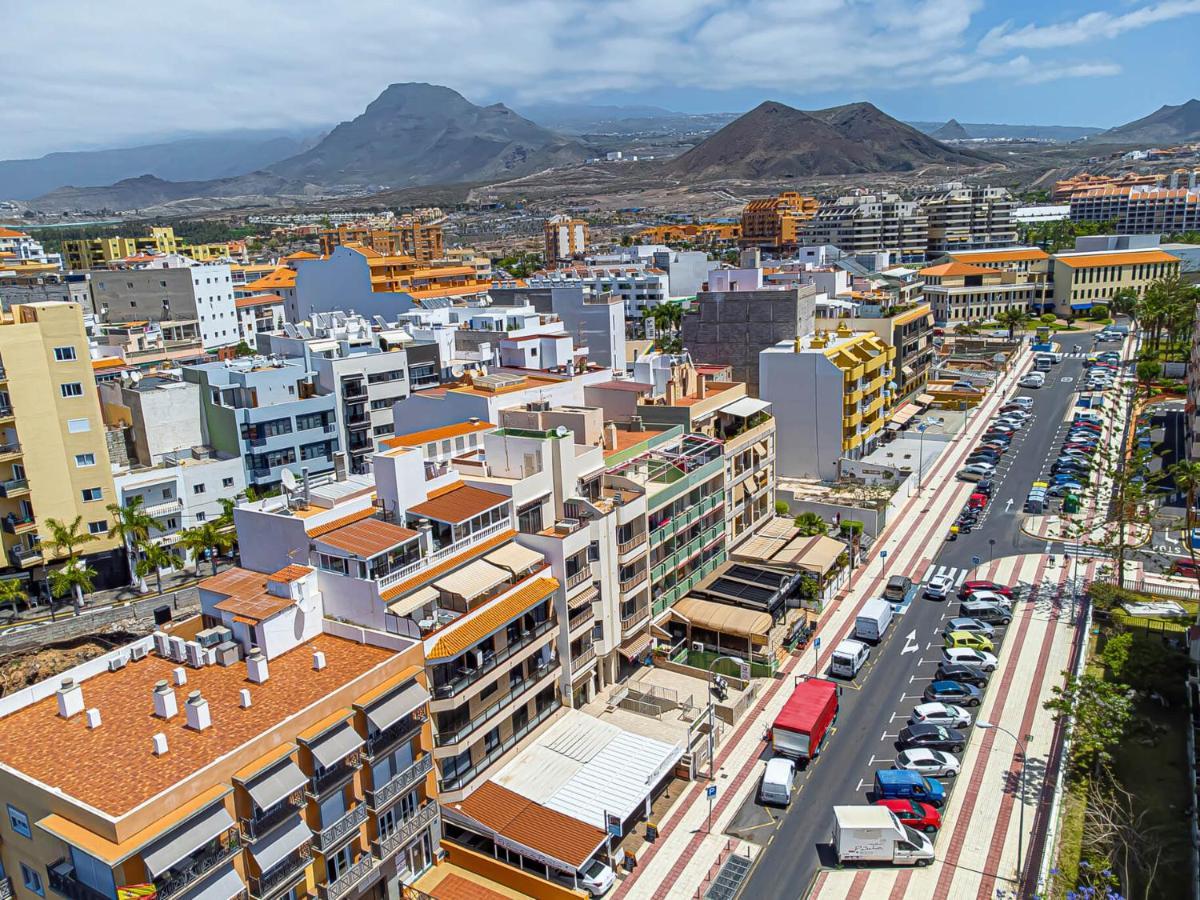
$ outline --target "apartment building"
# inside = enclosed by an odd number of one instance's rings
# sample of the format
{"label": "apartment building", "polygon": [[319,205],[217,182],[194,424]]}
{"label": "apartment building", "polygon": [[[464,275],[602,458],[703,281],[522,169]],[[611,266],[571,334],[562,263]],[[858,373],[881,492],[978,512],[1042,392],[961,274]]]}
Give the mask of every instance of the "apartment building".
{"label": "apartment building", "polygon": [[830,482],[838,479],[841,458],[860,459],[877,446],[895,395],[888,384],[894,379],[896,350],[871,331],[854,332],[844,321],[833,331],[820,331],[769,347],[760,354],[762,399],[771,402],[778,436],[777,466],[780,477],[815,478]]}
{"label": "apartment building", "polygon": [[744,206],[741,216],[741,232],[738,242],[741,247],[758,247],[779,250],[797,246],[800,228],[816,214],[820,205],[816,198],[804,196],[794,191],[784,191],[775,197],[751,200]]}
{"label": "apartment building", "polygon": [[495,307],[530,307],[543,316],[556,316],[561,322],[562,331],[573,337],[581,350],[585,349],[588,360],[617,372],[624,372],[627,363],[625,310],[622,298],[609,292],[587,290],[582,284],[556,284],[550,287],[494,288],[489,295]]}
{"label": "apartment building", "polygon": [[252,897],[258,900],[311,896],[329,900],[396,896],[432,864],[440,839],[441,821],[429,752],[428,695],[420,641],[325,619],[316,571],[294,564],[265,576],[235,568],[201,583],[203,616],[179,623],[5,698],[0,707],[0,786],[8,811],[0,825],[0,854],[12,893],[21,900],[54,895],[82,900],[110,900],[151,894],[164,900]]}
{"label": "apartment building", "polygon": [[112,237],[76,239],[63,241],[63,252],[68,270],[105,268],[116,262],[145,254],[182,254],[200,262],[245,255],[244,242],[217,242],[205,244],[192,244],[178,238],[171,226],[150,227],[146,235],[131,237],[118,236]]}
{"label": "apartment building", "polygon": [[885,251],[900,261],[924,260],[929,241],[929,214],[919,202],[903,200],[896,194],[885,193],[877,195],[842,196],[832,203],[822,204],[813,217],[802,225],[797,241],[806,244],[831,244],[847,255]]}
{"label": "apartment building", "polygon": [[26,274],[17,269],[6,269],[0,261],[0,308],[7,310],[18,304],[25,304],[49,301],[76,303],[89,316],[93,310],[90,284],[90,273],[69,272],[44,272],[36,274]]}
{"label": "apartment building", "polygon": [[283,298],[276,294],[256,294],[235,299],[235,304],[239,341],[244,342],[252,349],[258,349],[258,334],[281,329],[286,321],[286,307]]}
{"label": "apartment building", "polygon": [[182,265],[152,268],[148,266],[95,272],[91,283],[95,309],[106,322],[117,323],[154,322],[183,336],[196,335],[206,350],[235,345],[240,339],[231,272],[228,264]]}
{"label": "apartment building", "polygon": [[1052,259],[1053,300],[1057,313],[1067,314],[1089,309],[1094,305],[1107,303],[1116,291],[1129,288],[1141,296],[1150,284],[1162,278],[1177,276],[1180,268],[1179,258],[1157,247],[1110,250],[1066,252],[1057,254]]}
{"label": "apartment building", "polygon": [[683,245],[693,245],[709,249],[723,249],[736,247],[742,235],[742,227],[740,222],[705,222],[694,224],[673,224],[654,226],[642,230],[636,234],[637,241],[642,244]]}
{"label": "apartment building", "polygon": [[58,253],[47,253],[41,243],[26,233],[6,227],[0,226],[0,272],[18,274],[42,274],[61,271],[63,267],[63,256]]}
{"label": "apartment building", "polygon": [[1031,312],[1043,303],[1045,282],[1034,281],[1022,273],[962,262],[951,261],[924,268],[919,272],[925,283],[924,296],[932,308],[935,321],[943,326],[990,320],[1004,311],[1013,308]]}
{"label": "apartment building", "polygon": [[558,262],[571,260],[582,256],[586,251],[589,244],[589,226],[585,220],[559,213],[543,222],[544,240],[544,263],[547,268],[555,268]]}
{"label": "apartment building", "polygon": [[16,306],[0,318],[0,532],[7,564],[26,570],[55,560],[55,551],[46,541],[50,533],[45,521],[51,517],[67,524],[82,516],[83,528],[96,539],[82,548],[89,562],[98,572],[97,584],[123,583],[124,565],[111,553],[117,544],[106,536],[111,521],[105,507],[115,499],[105,431],[80,308],[72,303],[48,302]]}
{"label": "apartment building", "polygon": [[933,331],[935,316],[930,302],[912,302],[895,306],[881,306],[865,302],[849,308],[839,308],[833,316],[817,316],[816,325],[817,329],[834,330],[843,322],[853,331],[872,331],[897,352],[893,367],[895,387],[892,405],[896,405],[910,398],[923,389],[928,382],[934,358]]}
{"label": "apartment building", "polygon": [[1124,172],[1117,175],[1097,175],[1085,173],[1056,181],[1050,198],[1055,202],[1070,202],[1076,195],[1104,189],[1119,189],[1139,187],[1163,187],[1167,176],[1157,173],[1146,173]]}
{"label": "apartment building", "polygon": [[266,360],[262,356],[182,367],[183,378],[200,386],[201,420],[207,444],[223,453],[239,456],[244,463],[247,484],[262,488],[279,485],[283,468],[297,476],[314,475],[333,470],[340,447],[335,395],[318,392],[315,372],[298,360]]}
{"label": "apartment building", "polygon": [[126,428],[127,455],[135,465],[146,467],[157,465],[176,452],[202,446],[205,442],[200,412],[200,388],[196,383],[165,375],[150,375],[107,381],[99,386],[99,396],[105,425]]}
{"label": "apartment building", "polygon": [[1077,222],[1115,222],[1115,230],[1118,235],[1167,234],[1200,230],[1200,187],[1194,183],[1189,187],[1140,186],[1105,187],[1072,195],[1070,205],[1070,219]]}
{"label": "apartment building", "polygon": [[385,256],[407,256],[423,263],[444,258],[443,232],[441,224],[427,224],[407,215],[386,226],[374,226],[362,223],[340,225],[333,229],[322,231],[319,236],[322,255],[330,255],[336,247],[352,243],[356,243],[374,250]]}
{"label": "apartment building", "polygon": [[493,274],[491,259],[486,255],[480,253],[473,248],[455,247],[444,250],[442,257],[450,264],[469,266],[475,270],[476,278],[480,280],[491,281]]}
{"label": "apartment building", "polygon": [[[530,288],[551,288],[561,286],[577,286],[594,295],[608,294],[621,299],[626,319],[640,319],[644,311],[667,301],[673,295],[668,273],[655,267],[646,265],[599,265],[567,264],[555,269],[539,271],[525,279],[525,285]],[[499,287],[513,287],[517,286],[502,283]]]}
{"label": "apartment building", "polygon": [[973,250],[1011,246],[1016,243],[1016,224],[1012,214],[1017,203],[1006,188],[969,186],[952,182],[935,191],[919,195],[918,202],[928,221],[926,255],[932,259],[943,253],[961,250]]}

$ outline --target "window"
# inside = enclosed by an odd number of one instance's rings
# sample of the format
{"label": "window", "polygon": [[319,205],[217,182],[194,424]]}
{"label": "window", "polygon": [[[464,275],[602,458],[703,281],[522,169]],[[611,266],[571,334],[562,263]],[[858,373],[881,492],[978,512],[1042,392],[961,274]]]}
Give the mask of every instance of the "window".
{"label": "window", "polygon": [[94,466],[96,464],[95,453],[82,453],[75,455],[75,463],[76,467],[81,468]]}
{"label": "window", "polygon": [[32,838],[29,820],[27,814],[8,803],[7,809],[10,827],[16,833],[27,838]]}
{"label": "window", "polygon": [[60,391],[63,398],[75,398],[83,396],[83,390],[80,382],[68,382],[60,385]]}
{"label": "window", "polygon": [[233,487],[235,479],[232,477],[227,477],[222,479],[222,486],[227,488],[229,487]]}
{"label": "window", "polygon": [[81,490],[82,498],[83,502],[94,502],[102,499],[102,488],[98,487],[94,487]]}
{"label": "window", "polygon": [[168,530],[175,530],[178,526],[178,520],[174,517],[170,517],[165,520],[166,526]]}
{"label": "window", "polygon": [[54,356],[56,361],[73,361],[77,359],[75,347],[73,346],[54,347]]}
{"label": "window", "polygon": [[108,524],[105,520],[88,522],[88,530],[91,535],[99,535],[106,534],[108,529]]}
{"label": "window", "polygon": [[87,417],[68,420],[67,424],[69,433],[85,433],[90,431],[90,422]]}
{"label": "window", "polygon": [[197,484],[193,485],[193,493],[198,495],[205,493],[206,487],[202,482]]}
{"label": "window", "polygon": [[44,889],[40,875],[37,871],[22,862],[21,866],[22,880],[25,888],[30,891],[44,897],[45,895]]}
{"label": "window", "polygon": [[198,522],[202,522],[206,520],[206,513],[203,511],[199,511],[195,514],[195,518]]}

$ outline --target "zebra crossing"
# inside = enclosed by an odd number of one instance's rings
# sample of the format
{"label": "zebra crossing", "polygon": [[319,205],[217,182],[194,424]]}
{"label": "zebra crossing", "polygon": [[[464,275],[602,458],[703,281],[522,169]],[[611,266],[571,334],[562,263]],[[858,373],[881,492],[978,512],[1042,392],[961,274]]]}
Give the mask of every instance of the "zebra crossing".
{"label": "zebra crossing", "polygon": [[944,576],[951,579],[955,588],[959,588],[966,579],[970,570],[965,568],[930,565],[924,573],[922,580],[927,581],[935,577]]}
{"label": "zebra crossing", "polygon": [[1106,557],[1110,555],[1106,550],[1088,545],[1071,543],[1064,545],[1063,555],[1068,558],[1072,557],[1085,558],[1099,558]]}

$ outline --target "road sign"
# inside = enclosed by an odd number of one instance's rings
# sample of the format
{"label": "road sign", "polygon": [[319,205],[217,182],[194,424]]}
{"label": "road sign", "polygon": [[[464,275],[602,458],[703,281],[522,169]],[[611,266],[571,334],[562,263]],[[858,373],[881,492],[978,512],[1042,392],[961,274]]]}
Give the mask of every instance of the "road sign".
{"label": "road sign", "polygon": [[979,566],[981,563],[981,557],[977,555],[972,555],[972,562],[973,566]]}
{"label": "road sign", "polygon": [[706,789],[706,796],[710,799],[715,798],[717,791],[717,785],[709,785]]}
{"label": "road sign", "polygon": [[821,643],[821,638],[817,635],[814,639],[814,647],[819,650]]}
{"label": "road sign", "polygon": [[882,559],[886,559],[888,555],[888,551],[886,549],[880,551],[880,555]]}

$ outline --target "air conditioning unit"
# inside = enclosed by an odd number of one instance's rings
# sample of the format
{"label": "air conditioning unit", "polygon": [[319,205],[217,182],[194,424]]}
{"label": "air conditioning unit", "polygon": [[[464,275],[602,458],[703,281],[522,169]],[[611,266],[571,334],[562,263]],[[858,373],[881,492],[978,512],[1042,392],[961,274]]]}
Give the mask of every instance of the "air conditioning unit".
{"label": "air conditioning unit", "polygon": [[146,645],[142,644],[131,646],[130,657],[131,661],[138,661],[144,659],[148,653],[148,649]]}
{"label": "air conditioning unit", "polygon": [[169,638],[167,634],[161,631],[155,631],[152,635],[155,651],[160,657],[168,659],[171,657],[171,652]]}
{"label": "air conditioning unit", "polygon": [[485,658],[484,652],[480,649],[476,649],[472,651],[472,657],[475,668],[481,668],[484,666]]}
{"label": "air conditioning unit", "polygon": [[217,664],[223,667],[227,667],[232,666],[238,663],[241,657],[240,646],[232,641],[220,643],[214,650]]}
{"label": "air conditioning unit", "polygon": [[189,666],[195,668],[201,668],[205,665],[203,649],[200,644],[194,641],[188,641],[185,645],[186,661]]}
{"label": "air conditioning unit", "polygon": [[114,672],[124,668],[128,661],[128,657],[122,654],[108,660],[108,669],[110,672]]}
{"label": "air conditioning unit", "polygon": [[185,662],[186,658],[185,641],[180,637],[172,634],[169,638],[170,651],[169,655],[172,660],[176,662]]}
{"label": "air conditioning unit", "polygon": [[691,645],[691,649],[695,652],[704,652],[705,646],[703,642],[693,641]]}

